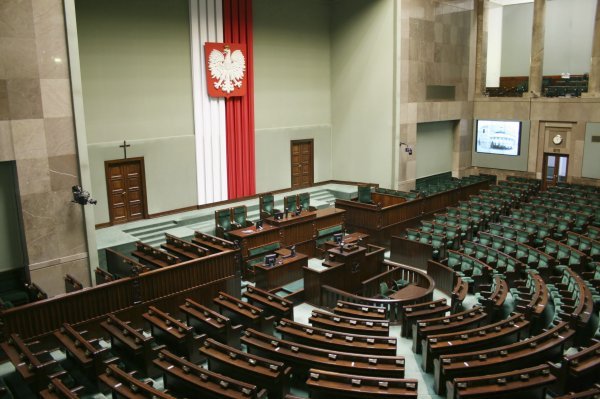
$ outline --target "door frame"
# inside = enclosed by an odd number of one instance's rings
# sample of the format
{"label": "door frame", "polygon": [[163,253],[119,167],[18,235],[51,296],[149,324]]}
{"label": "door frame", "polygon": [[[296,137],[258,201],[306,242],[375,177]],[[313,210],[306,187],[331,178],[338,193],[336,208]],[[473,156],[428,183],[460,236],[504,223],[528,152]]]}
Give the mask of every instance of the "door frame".
{"label": "door frame", "polygon": [[[148,219],[148,209],[146,187],[145,172],[145,168],[144,157],[134,157],[132,158],[121,159],[113,160],[107,160],[104,162],[105,166],[105,180],[107,192],[107,203],[109,210],[109,222],[110,226],[115,225],[114,220],[113,214],[113,210],[109,199],[110,197],[110,186],[108,178],[108,170],[109,166],[116,164],[121,164],[127,162],[140,162],[140,180],[142,185],[141,189],[143,201],[143,219]],[[124,224],[122,223],[116,223],[119,224]]]}
{"label": "door frame", "polygon": [[[544,191],[548,188],[547,171],[547,167],[548,157],[551,156],[561,157],[565,157],[567,161],[566,172],[566,178],[568,178],[569,166],[569,154],[560,153],[544,152],[542,162],[542,191]],[[553,183],[558,175],[559,165],[558,161],[555,167],[555,172],[553,176]],[[556,181],[554,185],[556,185]]]}
{"label": "door frame", "polygon": [[310,183],[306,186],[298,187],[298,189],[306,187],[310,187],[314,185],[314,138],[306,139],[290,140],[290,164],[291,168],[290,173],[290,187],[293,187],[293,171],[292,167],[293,145],[299,144],[310,143],[311,147],[311,157],[310,161],[311,175],[311,179]]}

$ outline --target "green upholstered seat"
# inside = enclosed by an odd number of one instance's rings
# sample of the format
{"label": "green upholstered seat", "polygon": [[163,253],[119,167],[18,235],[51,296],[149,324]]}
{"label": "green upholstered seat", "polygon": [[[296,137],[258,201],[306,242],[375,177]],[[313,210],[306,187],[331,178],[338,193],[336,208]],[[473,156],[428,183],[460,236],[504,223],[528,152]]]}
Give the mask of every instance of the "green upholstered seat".
{"label": "green upholstered seat", "polygon": [[216,235],[222,238],[227,238],[227,232],[233,229],[231,222],[231,209],[223,209],[215,211]]}
{"label": "green upholstered seat", "polygon": [[252,222],[248,221],[247,218],[247,209],[245,205],[241,205],[241,206],[234,207],[232,210],[233,218],[233,223],[237,228],[251,226]]}
{"label": "green upholstered seat", "polygon": [[263,195],[259,197],[260,215],[261,218],[265,218],[270,217],[279,212],[279,210],[275,209],[275,202],[273,194],[268,193]]}
{"label": "green upholstered seat", "polygon": [[295,211],[297,207],[297,195],[292,195],[284,197],[284,208],[291,212]]}
{"label": "green upholstered seat", "polygon": [[371,187],[369,186],[361,185],[363,186],[358,186],[358,202],[365,203],[370,203],[372,202],[371,195]]}
{"label": "green upholstered seat", "polygon": [[393,293],[393,291],[389,289],[389,287],[387,283],[385,282],[381,282],[380,285],[380,295],[386,298],[391,294]]}
{"label": "green upholstered seat", "polygon": [[311,206],[310,205],[310,193],[306,192],[298,194],[298,200],[299,204],[303,211],[304,210],[312,210]]}

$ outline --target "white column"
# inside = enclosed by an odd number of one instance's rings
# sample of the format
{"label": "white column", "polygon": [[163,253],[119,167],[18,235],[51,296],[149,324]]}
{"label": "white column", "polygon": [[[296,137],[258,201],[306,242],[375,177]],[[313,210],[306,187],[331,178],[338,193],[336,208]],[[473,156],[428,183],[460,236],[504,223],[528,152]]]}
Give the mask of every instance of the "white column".
{"label": "white column", "polygon": [[200,205],[220,201],[227,199],[226,129],[225,114],[225,102],[223,98],[218,99],[209,97],[207,93],[204,46],[204,42],[223,42],[222,0],[190,0],[190,25],[191,41],[194,118],[196,145],[198,201]]}

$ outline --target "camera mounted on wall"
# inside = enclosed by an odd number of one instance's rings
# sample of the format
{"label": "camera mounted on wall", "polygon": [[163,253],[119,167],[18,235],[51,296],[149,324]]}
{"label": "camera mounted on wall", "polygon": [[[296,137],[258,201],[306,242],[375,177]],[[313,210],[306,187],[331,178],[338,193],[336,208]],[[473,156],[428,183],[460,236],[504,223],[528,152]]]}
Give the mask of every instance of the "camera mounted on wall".
{"label": "camera mounted on wall", "polygon": [[92,198],[91,197],[90,193],[84,190],[83,190],[81,186],[76,185],[72,187],[73,198],[72,202],[82,205],[88,205],[86,204],[96,205],[98,201]]}
{"label": "camera mounted on wall", "polygon": [[408,155],[412,155],[413,154],[413,150],[412,147],[408,146],[409,145],[403,142],[400,142],[400,148],[402,148],[402,145],[406,146],[405,151],[406,153],[407,151]]}

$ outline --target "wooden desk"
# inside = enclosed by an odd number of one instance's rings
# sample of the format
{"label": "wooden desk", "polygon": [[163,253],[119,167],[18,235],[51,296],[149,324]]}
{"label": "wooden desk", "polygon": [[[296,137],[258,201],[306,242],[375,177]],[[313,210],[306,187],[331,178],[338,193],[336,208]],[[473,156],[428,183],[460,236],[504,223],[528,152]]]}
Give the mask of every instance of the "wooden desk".
{"label": "wooden desk", "polygon": [[255,265],[255,281],[256,287],[267,290],[282,286],[291,282],[301,279],[303,276],[303,267],[308,265],[308,256],[297,252],[294,257],[278,257],[275,265],[271,267],[267,266],[263,263]]}
{"label": "wooden desk", "polygon": [[122,370],[116,364],[110,364],[107,368],[105,373],[99,376],[100,381],[108,387],[114,395],[113,397],[131,399],[177,399],[177,398],[154,388],[148,384],[136,378],[132,375]]}
{"label": "wooden desk", "polygon": [[257,229],[256,226],[251,226],[229,231],[228,233],[231,239],[238,242],[240,246],[242,258],[245,259],[249,257],[248,252],[250,248],[255,248],[269,243],[279,241],[279,228],[270,224],[264,223],[261,230]]}
{"label": "wooden desk", "polygon": [[388,297],[391,299],[403,300],[423,296],[427,292],[426,288],[418,286],[415,284],[408,284],[408,285],[392,294]]}
{"label": "wooden desk", "polygon": [[52,378],[47,388],[39,393],[40,397],[43,399],[75,399],[79,398],[78,392],[84,390],[84,386],[78,386],[70,390],[59,378]]}
{"label": "wooden desk", "polygon": [[180,311],[184,313],[186,317],[187,325],[195,328],[197,332],[206,334],[210,337],[215,339],[228,345],[238,347],[239,345],[239,330],[233,328],[230,319],[187,297],[185,304],[179,306]]}
{"label": "wooden desk", "polygon": [[[362,245],[365,246],[369,243],[369,235],[361,232],[356,232],[348,234],[343,236],[343,244],[356,244],[360,240],[362,241]],[[325,250],[333,248],[339,247],[339,244],[335,243],[335,242],[331,240],[324,243]]]}

